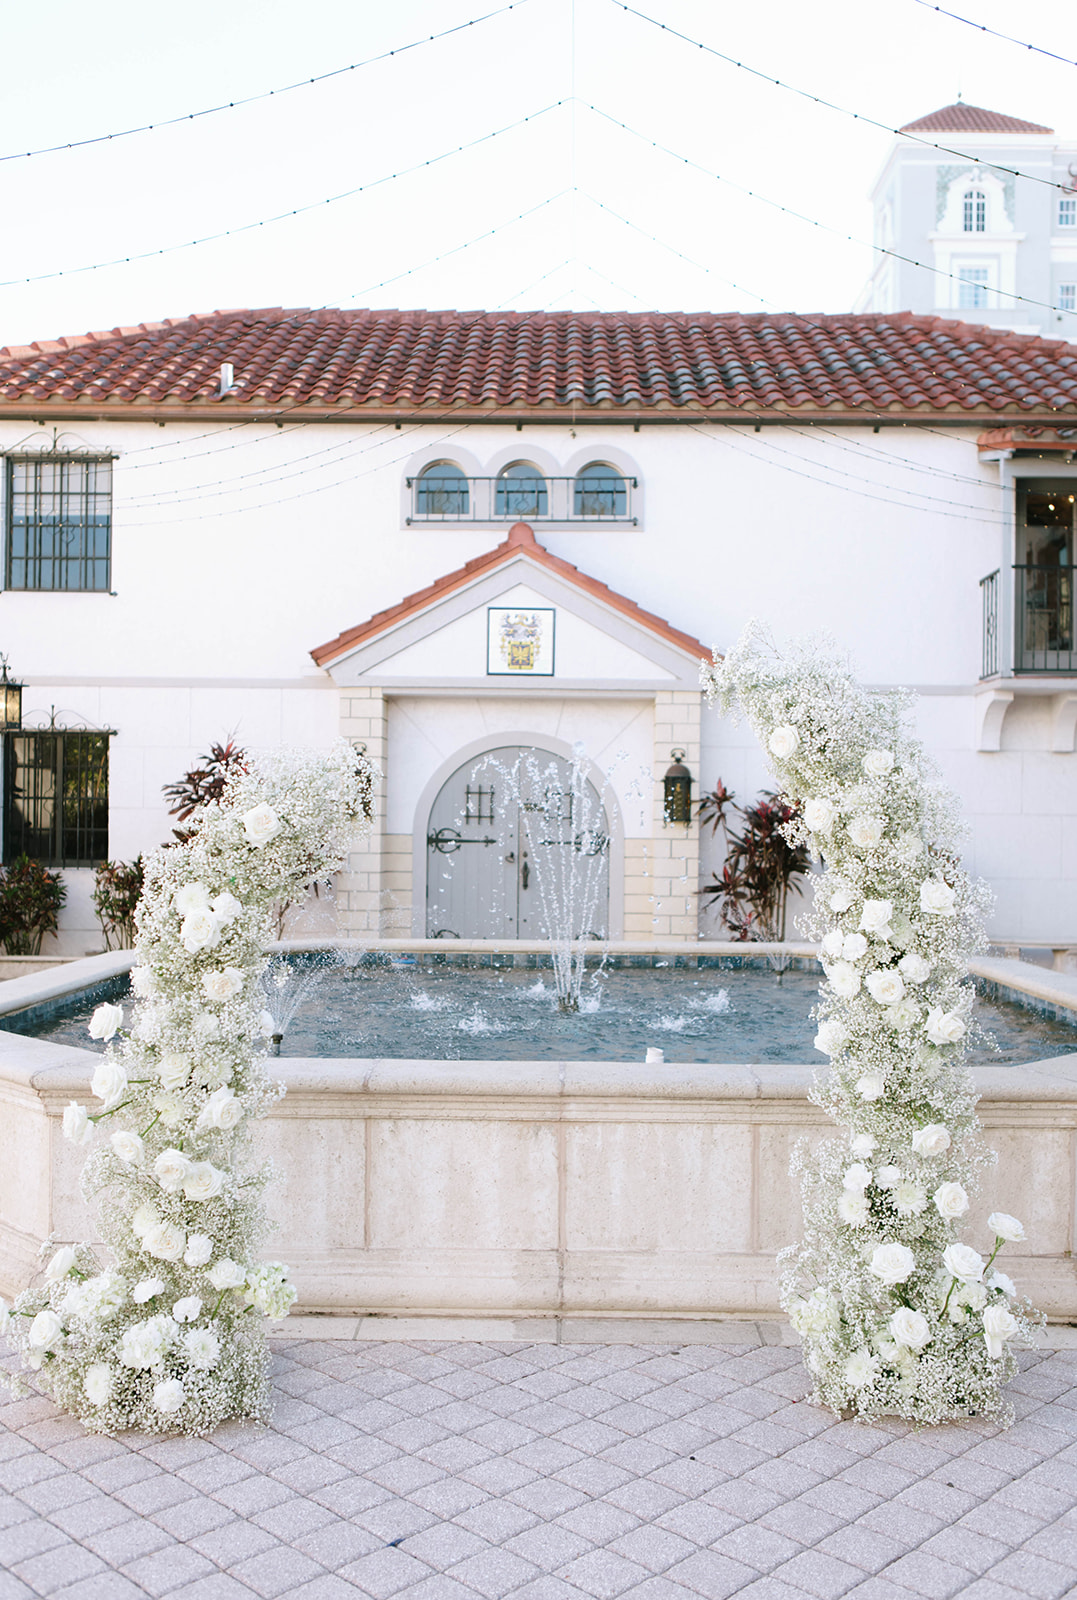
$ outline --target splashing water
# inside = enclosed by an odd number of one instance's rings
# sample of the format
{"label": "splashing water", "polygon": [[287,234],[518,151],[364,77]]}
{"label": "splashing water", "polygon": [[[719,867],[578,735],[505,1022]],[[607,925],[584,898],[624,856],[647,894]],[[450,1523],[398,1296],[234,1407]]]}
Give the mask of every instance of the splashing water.
{"label": "splashing water", "polygon": [[477,1007],[470,1015],[460,1020],[457,1026],[460,1031],[473,1036],[499,1033],[504,1031],[502,1024],[491,1021],[488,1015],[483,1009]]}
{"label": "splashing water", "polygon": [[683,1031],[688,1025],[688,1018],[681,1016],[661,1015],[653,1025],[661,1031],[679,1033]]}
{"label": "splashing water", "polygon": [[409,1001],[410,1010],[421,1012],[439,1012],[444,1010],[451,1004],[448,1000],[421,990],[412,994]]}
{"label": "splashing water", "polygon": [[717,992],[697,999],[692,999],[688,1003],[690,1009],[704,1011],[711,1014],[720,1015],[730,1011],[730,1002],[729,993],[727,989],[722,989]]}

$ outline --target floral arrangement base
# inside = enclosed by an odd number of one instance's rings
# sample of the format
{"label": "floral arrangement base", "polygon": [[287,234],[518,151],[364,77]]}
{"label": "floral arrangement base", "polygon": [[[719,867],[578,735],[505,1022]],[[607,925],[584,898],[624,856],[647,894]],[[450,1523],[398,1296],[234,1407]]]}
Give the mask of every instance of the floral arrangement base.
{"label": "floral arrangement base", "polygon": [[923,1424],[979,1414],[1007,1420],[1002,1388],[1015,1369],[1014,1342],[1030,1342],[1042,1319],[994,1262],[1003,1245],[1026,1237],[1020,1221],[1000,1211],[988,1217],[988,1255],[956,1238],[983,1170],[995,1159],[980,1140],[973,1083],[965,1059],[973,994],[966,959],[985,943],[986,891],[960,868],[962,829],[956,799],[942,788],[920,744],[910,734],[911,697],[866,692],[833,648],[805,645],[783,658],[753,624],[732,651],[703,672],[704,688],[722,709],[740,708],[768,751],[784,796],[795,809],[786,838],[809,849],[823,869],[814,875],[814,906],[801,931],[820,942],[824,970],[815,1047],[832,1061],[811,1095],[840,1128],[840,1136],[793,1156],[803,1195],[804,1235],[782,1254],[782,1304],[802,1340],[815,1400],[844,1415],[894,1415]]}
{"label": "floral arrangement base", "polygon": [[98,1006],[89,1031],[108,1042],[90,1083],[98,1112],[73,1101],[64,1113],[63,1134],[79,1145],[93,1145],[83,1174],[84,1192],[98,1201],[107,1265],[86,1245],[48,1243],[42,1281],[21,1294],[10,1309],[0,1300],[0,1321],[42,1389],[93,1432],[206,1432],[227,1418],[267,1419],[269,1412],[265,1320],[285,1317],[296,1296],[283,1264],[255,1260],[267,1228],[260,1195],[270,1172],[247,1163],[251,1119],[265,1114],[283,1090],[268,1081],[263,1065],[273,1020],[264,1009],[260,983],[277,903],[339,868],[352,841],[371,826],[373,767],[343,742],[330,752],[284,752],[231,775],[220,799],[202,809],[188,839],[149,858],[139,907],[130,1027],[120,1006]]}

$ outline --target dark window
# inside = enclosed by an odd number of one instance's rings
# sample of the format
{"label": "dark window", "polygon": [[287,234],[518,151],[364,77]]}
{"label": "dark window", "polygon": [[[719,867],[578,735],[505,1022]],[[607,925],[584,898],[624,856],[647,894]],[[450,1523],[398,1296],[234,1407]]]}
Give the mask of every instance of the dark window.
{"label": "dark window", "polygon": [[627,490],[624,478],[608,466],[593,463],[585,468],[576,476],[574,488],[574,515],[581,517],[624,517],[627,512]]}
{"label": "dark window", "polygon": [[497,480],[495,516],[523,516],[542,517],[547,515],[547,485],[544,477],[536,468],[526,463],[517,463],[504,469]]}
{"label": "dark window", "polygon": [[431,516],[460,517],[469,513],[469,487],[467,478],[459,467],[449,462],[439,462],[426,467],[418,479],[416,506],[416,515],[420,517]]}
{"label": "dark window", "polygon": [[963,232],[984,232],[986,221],[986,201],[984,191],[970,190],[963,195]]}
{"label": "dark window", "polygon": [[56,731],[16,733],[5,736],[4,811],[3,861],[7,864],[23,853],[49,867],[93,867],[108,859],[108,771],[109,733]]}
{"label": "dark window", "polygon": [[111,459],[68,457],[9,458],[7,490],[8,507],[6,588],[18,590],[62,590],[108,591],[110,587]]}

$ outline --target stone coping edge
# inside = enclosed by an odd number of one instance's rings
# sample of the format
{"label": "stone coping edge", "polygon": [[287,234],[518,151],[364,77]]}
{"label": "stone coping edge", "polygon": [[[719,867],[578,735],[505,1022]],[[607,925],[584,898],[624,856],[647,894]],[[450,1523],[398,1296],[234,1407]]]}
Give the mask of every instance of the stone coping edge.
{"label": "stone coping edge", "polygon": [[[298,1313],[268,1329],[270,1339],[284,1341],[331,1340],[353,1342],[391,1341],[444,1342],[462,1341],[519,1344],[653,1344],[657,1345],[724,1344],[753,1347],[768,1346],[798,1347],[799,1338],[785,1320],[724,1317],[672,1318],[607,1317],[419,1316],[368,1315],[342,1316]],[[1077,1350],[1077,1325],[1050,1323],[1038,1342],[1039,1349]]]}

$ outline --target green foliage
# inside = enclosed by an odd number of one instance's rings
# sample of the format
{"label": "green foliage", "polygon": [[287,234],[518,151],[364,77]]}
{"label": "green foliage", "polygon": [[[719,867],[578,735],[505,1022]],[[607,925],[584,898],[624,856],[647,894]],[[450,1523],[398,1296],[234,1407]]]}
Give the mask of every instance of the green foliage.
{"label": "green foliage", "polygon": [[5,870],[0,880],[0,942],[8,955],[39,955],[44,935],[56,932],[59,911],[66,898],[66,889],[59,873],[51,872],[38,862],[23,854],[15,859]]}
{"label": "green foliage", "polygon": [[143,861],[141,855],[132,862],[106,862],[96,869],[93,903],[104,933],[106,949],[125,949],[133,947],[136,933],[135,912],[142,894],[144,875]]}
{"label": "green foliage", "polygon": [[[741,808],[719,779],[714,790],[700,798],[699,821],[725,833],[727,853],[722,871],[700,890],[701,896],[718,904],[724,922],[737,940],[784,940],[788,895],[794,879],[808,872],[811,860],[803,844],[791,844],[786,834],[799,815],[799,808],[771,792],[764,792],[753,805]],[[739,832],[733,827],[733,817],[740,818]]]}

